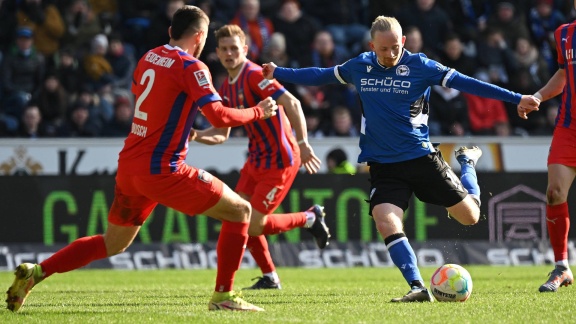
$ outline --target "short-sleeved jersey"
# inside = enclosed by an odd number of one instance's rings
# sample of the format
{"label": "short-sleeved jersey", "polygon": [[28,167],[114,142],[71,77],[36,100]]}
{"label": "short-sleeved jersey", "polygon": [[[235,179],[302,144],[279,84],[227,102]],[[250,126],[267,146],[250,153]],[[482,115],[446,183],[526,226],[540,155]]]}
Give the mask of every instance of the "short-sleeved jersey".
{"label": "short-sleeved jersey", "polygon": [[[254,164],[257,168],[274,169],[281,169],[294,164],[294,153],[299,154],[297,143],[293,135],[291,125],[281,105],[280,104],[276,116],[244,125],[249,139],[249,151],[248,162]],[[247,60],[244,64],[239,74],[232,80],[226,78],[219,90],[224,105],[241,109],[254,106],[259,102],[269,96],[276,100],[287,90],[277,81],[265,79],[262,73],[262,68],[251,61]]]}
{"label": "short-sleeved jersey", "polygon": [[135,96],[135,111],[131,131],[125,141],[124,146],[119,155],[119,162],[118,171],[128,174],[164,174],[176,172],[184,162],[188,151],[188,139],[197,111],[207,103],[222,100],[213,86],[210,73],[206,65],[180,48],[165,45],[150,50],[140,59],[133,75],[132,91]]}
{"label": "short-sleeved jersey", "polygon": [[576,27],[576,21],[569,24],[565,24],[558,27],[555,32],[555,38],[557,50],[557,61],[560,68],[565,70],[566,77],[566,83],[562,95],[562,99],[556,120],[556,126],[559,126],[576,130],[576,123],[574,122],[576,117],[576,80],[575,67],[576,61],[575,57],[576,45],[575,33]]}
{"label": "short-sleeved jersey", "polygon": [[397,65],[388,68],[378,63],[377,58],[374,52],[363,53],[341,65],[335,66],[334,71],[337,79],[342,83],[349,83],[355,85],[360,97],[362,106],[362,114],[360,144],[361,152],[358,158],[358,162],[369,162],[388,163],[399,162],[414,159],[428,154],[434,151],[429,139],[429,131],[428,126],[430,86],[437,85],[448,86],[457,72],[433,60],[428,59],[424,54],[413,54],[404,49],[400,60]]}

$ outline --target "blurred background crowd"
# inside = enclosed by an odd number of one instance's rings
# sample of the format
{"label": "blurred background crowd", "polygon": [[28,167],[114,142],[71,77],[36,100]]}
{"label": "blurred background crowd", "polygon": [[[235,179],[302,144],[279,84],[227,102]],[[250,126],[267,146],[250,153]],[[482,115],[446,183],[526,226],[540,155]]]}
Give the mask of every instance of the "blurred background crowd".
{"label": "blurred background crowd", "polygon": [[[226,75],[215,54],[214,31],[224,24],[232,23],[241,26],[249,36],[249,59],[258,63],[273,62],[284,67],[331,67],[369,49],[369,27],[376,16],[383,15],[398,17],[407,38],[405,47],[412,52],[420,52],[460,72],[523,94],[532,94],[544,84],[557,69],[554,29],[576,18],[572,0],[224,0],[0,0],[0,137],[36,138],[41,137],[125,137],[130,130],[134,102],[130,89],[133,69],[140,58],[147,50],[167,43],[171,16],[181,6],[189,4],[201,7],[211,18],[210,33],[201,59],[210,69],[217,89]],[[445,136],[491,135],[496,136],[526,136],[551,135],[559,101],[550,99],[526,121],[517,117],[515,107],[499,101],[479,97],[435,85],[431,91],[430,134]],[[334,85],[317,87],[283,84],[300,99],[304,110],[310,138],[358,136],[361,110],[354,86]],[[233,129],[231,136],[244,137],[243,127]],[[194,127],[202,129],[208,125],[200,116]]]}

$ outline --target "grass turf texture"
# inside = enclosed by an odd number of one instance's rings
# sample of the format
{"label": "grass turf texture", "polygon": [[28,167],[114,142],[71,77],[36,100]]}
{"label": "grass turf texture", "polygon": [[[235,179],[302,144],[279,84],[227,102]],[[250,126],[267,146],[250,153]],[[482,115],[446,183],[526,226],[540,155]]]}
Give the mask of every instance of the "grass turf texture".
{"label": "grass turf texture", "polygon": [[[397,304],[389,302],[391,298],[404,295],[409,289],[396,268],[359,268],[321,269],[279,268],[283,290],[244,291],[245,299],[264,308],[267,312],[255,313],[233,312],[208,312],[207,306],[214,284],[215,270],[166,270],[144,271],[80,270],[64,274],[57,274],[35,287],[20,313],[13,313],[4,308],[0,310],[0,323],[240,323],[546,323],[571,322],[576,319],[576,287],[562,287],[558,293],[538,293],[538,286],[546,281],[552,266],[512,267],[466,266],[473,279],[474,287],[470,299],[464,303],[429,303]],[[252,285],[251,278],[261,275],[257,269],[242,269],[236,275],[236,289]],[[7,289],[13,280],[13,274],[0,271],[0,288]],[[435,268],[422,268],[422,273],[427,283]]]}

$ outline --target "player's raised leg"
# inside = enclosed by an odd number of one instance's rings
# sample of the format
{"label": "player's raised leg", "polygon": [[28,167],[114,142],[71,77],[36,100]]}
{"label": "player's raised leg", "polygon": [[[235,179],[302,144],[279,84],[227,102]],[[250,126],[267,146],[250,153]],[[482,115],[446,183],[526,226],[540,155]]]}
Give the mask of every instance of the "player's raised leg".
{"label": "player's raised leg", "polygon": [[268,248],[268,244],[265,235],[273,235],[289,231],[295,228],[304,228],[312,234],[318,247],[322,249],[326,247],[329,243],[330,233],[325,221],[324,207],[319,205],[314,205],[306,211],[293,213],[262,215],[262,213],[254,209],[252,211],[251,227],[248,233],[260,233],[260,235],[249,237],[247,246],[251,254],[262,272],[263,276],[254,278],[258,280],[251,286],[243,289],[281,289],[281,284]]}
{"label": "player's raised leg", "polygon": [[313,236],[318,248],[323,249],[329,244],[329,239],[331,236],[330,231],[325,222],[325,216],[324,207],[319,205],[313,205],[307,210],[302,212],[279,214],[271,214],[266,216],[263,225],[258,229],[250,229],[259,232],[264,235],[273,235],[289,231],[295,228],[305,228]]}
{"label": "player's raised leg", "polygon": [[[459,222],[464,225],[473,225],[477,223],[480,217],[480,188],[478,184],[475,167],[478,160],[481,156],[482,152],[480,148],[476,146],[470,148],[464,146],[455,151],[455,156],[461,167],[460,185],[456,186],[453,190],[466,193],[461,201],[447,208],[449,215],[453,217]],[[451,180],[452,183],[456,183],[459,181],[453,171],[449,169],[447,174],[452,177],[456,178]]]}
{"label": "player's raised leg", "polygon": [[470,148],[462,146],[457,150],[455,152],[456,159],[460,163],[461,167],[461,175],[460,179],[464,187],[468,192],[471,197],[476,201],[478,206],[482,205],[481,204],[480,195],[480,189],[478,183],[475,167],[479,158],[480,158],[482,154],[482,150],[478,146],[474,146]]}
{"label": "player's raised leg", "polygon": [[275,214],[274,212],[285,198],[300,168],[300,160],[296,158],[292,166],[279,169],[263,169],[247,162],[240,172],[240,178],[235,189],[243,199],[250,202],[252,209],[247,247],[262,272],[262,277],[257,277],[258,281],[251,286],[243,289],[281,289],[280,280],[268,248],[268,244],[265,236],[287,232],[296,228],[306,228],[313,236],[319,248],[323,248],[327,245],[330,234],[324,220],[325,215],[321,206],[316,205],[305,211],[300,212]]}

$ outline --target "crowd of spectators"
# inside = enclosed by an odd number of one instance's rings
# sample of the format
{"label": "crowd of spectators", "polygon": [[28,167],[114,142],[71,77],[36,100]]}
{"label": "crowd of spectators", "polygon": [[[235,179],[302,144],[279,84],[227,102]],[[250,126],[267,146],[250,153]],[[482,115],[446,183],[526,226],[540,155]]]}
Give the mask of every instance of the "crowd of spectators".
{"label": "crowd of spectators", "polygon": [[[130,130],[134,99],[130,91],[133,70],[140,57],[149,49],[167,43],[171,16],[181,5],[192,4],[201,7],[212,19],[205,49],[201,57],[212,72],[214,84],[218,87],[226,75],[215,54],[214,30],[227,23],[239,24],[248,34],[249,58],[258,63],[271,61],[285,67],[331,67],[368,50],[370,24],[377,15],[396,16],[403,27],[408,51],[425,53],[429,57],[470,76],[525,94],[533,93],[545,83],[557,68],[553,32],[560,25],[576,18],[572,1],[558,0],[299,0],[0,0],[0,137],[124,137]],[[551,99],[527,121],[517,118],[514,106],[436,86],[431,90],[429,123],[431,135],[454,136],[480,135],[517,136],[551,135],[558,102]],[[354,86],[334,85],[317,87],[287,84],[283,85],[301,100],[311,139],[330,136],[355,137],[359,132],[361,109]],[[195,127],[202,128],[207,124],[198,117]],[[243,136],[243,132],[236,128],[231,136]]]}

